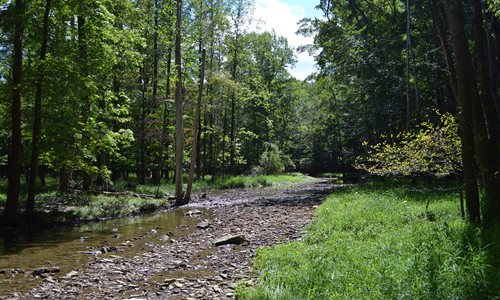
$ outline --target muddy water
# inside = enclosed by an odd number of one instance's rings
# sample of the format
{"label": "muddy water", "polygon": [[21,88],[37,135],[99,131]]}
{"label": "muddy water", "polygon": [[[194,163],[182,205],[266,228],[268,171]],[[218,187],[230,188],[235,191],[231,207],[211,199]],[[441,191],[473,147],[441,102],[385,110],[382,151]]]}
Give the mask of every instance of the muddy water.
{"label": "muddy water", "polygon": [[[31,273],[35,269],[43,267],[60,267],[60,272],[49,275],[53,277],[63,276],[72,271],[83,269],[93,255],[103,257],[111,255],[130,256],[143,251],[146,243],[151,242],[164,242],[169,239],[174,239],[182,234],[189,234],[201,219],[207,219],[211,217],[209,211],[201,209],[202,215],[185,216],[193,208],[168,211],[150,216],[126,218],[86,224],[76,227],[63,227],[47,229],[30,233],[26,232],[12,234],[0,239],[0,270],[8,274],[0,274],[0,299],[5,295],[15,292],[24,292],[40,283],[43,279],[34,277]],[[112,252],[104,253],[99,253],[103,247]],[[20,272],[12,271],[17,268]]]}

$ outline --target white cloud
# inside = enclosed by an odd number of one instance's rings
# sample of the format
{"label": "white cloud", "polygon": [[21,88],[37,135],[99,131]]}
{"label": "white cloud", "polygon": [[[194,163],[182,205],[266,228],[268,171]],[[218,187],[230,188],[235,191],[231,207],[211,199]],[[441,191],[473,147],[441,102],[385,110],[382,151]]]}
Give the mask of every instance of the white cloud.
{"label": "white cloud", "polygon": [[297,35],[296,32],[299,28],[298,22],[305,17],[305,9],[300,5],[291,5],[286,3],[281,0],[256,0],[256,4],[254,14],[254,18],[259,21],[253,30],[260,32],[273,30],[279,35],[287,38],[290,46],[296,51],[298,61],[295,68],[289,70],[291,74],[298,79],[303,80],[314,71],[314,58],[305,53],[297,53],[297,47],[313,43],[313,38]]}

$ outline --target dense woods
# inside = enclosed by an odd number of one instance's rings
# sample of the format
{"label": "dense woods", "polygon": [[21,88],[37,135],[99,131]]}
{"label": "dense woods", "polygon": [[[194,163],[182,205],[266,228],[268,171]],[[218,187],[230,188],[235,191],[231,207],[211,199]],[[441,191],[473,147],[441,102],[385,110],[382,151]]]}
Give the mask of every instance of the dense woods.
{"label": "dense woods", "polygon": [[[331,171],[357,177],[354,165],[381,175],[426,176],[456,176],[464,186],[467,211],[471,221],[480,222],[481,214],[487,224],[500,217],[500,107],[498,97],[500,62],[499,1],[433,1],[323,0],[316,4],[323,17],[301,20],[300,34],[314,36],[314,43],[300,48],[315,55],[319,70],[305,81],[296,80],[288,71],[295,62],[295,52],[285,38],[273,32],[257,32],[250,29],[258,17],[253,14],[254,2],[247,0],[223,0],[71,1],[5,0],[0,2],[0,163],[3,175],[8,177],[8,190],[4,216],[15,221],[23,203],[28,216],[34,211],[37,189],[48,175],[59,178],[59,190],[105,191],[116,181],[137,177],[139,182],[155,184],[175,180],[177,205],[189,202],[193,178],[209,177],[213,179],[227,175],[265,173],[275,164],[273,171],[296,170],[312,173]],[[444,114],[448,115],[447,124],[459,119],[459,141],[450,134],[442,138],[443,147],[415,147],[413,154],[400,155],[398,151],[374,161],[373,154],[384,149],[383,144],[401,145],[404,135],[428,128],[439,131]],[[423,157],[425,168],[385,173],[381,159],[408,164],[406,157]],[[452,168],[440,168],[447,158],[433,155],[449,146],[460,150]],[[28,198],[20,202],[21,176],[28,186]],[[183,192],[183,173],[188,173],[188,190]],[[484,200],[480,201],[479,193],[484,187]]]}

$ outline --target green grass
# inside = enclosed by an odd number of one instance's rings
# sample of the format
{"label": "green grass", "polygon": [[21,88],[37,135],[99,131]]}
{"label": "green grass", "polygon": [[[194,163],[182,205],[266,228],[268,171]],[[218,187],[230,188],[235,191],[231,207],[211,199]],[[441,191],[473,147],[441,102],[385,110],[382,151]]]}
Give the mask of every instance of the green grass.
{"label": "green grass", "polygon": [[93,220],[97,218],[113,218],[127,216],[142,213],[154,212],[165,206],[166,208],[166,203],[165,199],[141,199],[134,197],[125,196],[115,197],[101,196],[92,196],[78,196],[69,201],[69,205],[70,209],[65,213],[58,216],[56,221],[64,222],[74,220]]}
{"label": "green grass", "polygon": [[[377,184],[350,188],[331,195],[319,208],[304,240],[260,250],[255,260],[258,279],[255,287],[240,287],[238,291],[240,297],[244,299],[444,299],[477,299],[500,298],[500,232],[485,234],[479,229],[470,226],[460,218],[457,195],[449,192],[430,191],[418,193],[409,191],[399,187]],[[425,201],[431,200],[428,212],[425,208]]]}
{"label": "green grass", "polygon": [[[212,180],[208,177],[193,182],[193,191],[195,192],[206,191],[212,189],[246,188],[269,186],[283,186],[300,183],[305,183],[314,181],[314,178],[305,175],[300,173],[285,173],[287,174],[271,175],[245,176],[243,175],[218,178]],[[161,196],[174,194],[175,190],[175,185],[172,183],[162,183],[159,187],[153,184],[139,185],[135,188],[137,193],[156,195],[157,190]],[[125,181],[118,181],[113,187],[118,190],[125,191],[127,182]]]}
{"label": "green grass", "polygon": [[[58,207],[60,211],[54,211],[48,214],[40,214],[40,222],[67,222],[79,220],[92,220],[100,218],[120,217],[135,214],[153,212],[164,207],[169,203],[164,199],[138,198],[132,195],[109,196],[86,194],[68,194],[62,195],[58,193],[58,182],[53,178],[47,178],[47,184],[45,188],[38,187],[37,202],[37,209],[51,207]],[[213,181],[208,178],[193,182],[193,192],[206,191],[212,189],[219,189],[253,187],[268,186],[284,186],[299,183],[313,182],[314,178],[298,173],[291,173],[287,174],[252,176],[237,176],[218,178]],[[159,196],[173,195],[175,188],[174,184],[163,184],[159,186],[153,185],[138,185],[133,193],[156,195],[158,189]],[[0,206],[4,206],[6,201],[7,181],[0,181]],[[119,181],[112,187],[119,191],[127,191],[127,181]],[[27,185],[23,183],[21,187],[21,206],[24,206],[24,202],[27,196]]]}
{"label": "green grass", "polygon": [[[55,178],[47,177],[46,180],[46,185],[44,188],[37,184],[37,195],[41,197],[53,197],[57,194],[58,186],[58,182]],[[8,187],[6,179],[0,179],[0,207],[3,207],[5,204],[7,196],[7,189]],[[26,185],[23,179],[21,182],[20,199],[23,204],[26,199],[28,192],[27,183]]]}

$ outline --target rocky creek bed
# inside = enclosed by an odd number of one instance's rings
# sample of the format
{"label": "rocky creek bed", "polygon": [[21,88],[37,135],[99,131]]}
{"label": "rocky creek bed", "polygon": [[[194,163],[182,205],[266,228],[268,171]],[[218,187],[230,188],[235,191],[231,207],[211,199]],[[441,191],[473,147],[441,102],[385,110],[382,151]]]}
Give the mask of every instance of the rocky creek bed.
{"label": "rocky creek bed", "polygon": [[[158,226],[151,228],[146,225],[131,225],[142,230],[121,238],[119,227],[110,234],[108,240],[86,245],[85,237],[79,241],[84,249],[77,254],[84,258],[83,262],[59,268],[56,260],[47,262],[49,266],[32,270],[25,270],[17,268],[5,269],[0,274],[1,283],[19,287],[9,290],[3,287],[0,299],[235,299],[234,288],[239,284],[253,284],[255,276],[252,269],[252,260],[258,248],[301,238],[305,226],[310,222],[313,210],[335,186],[327,180],[319,180],[315,183],[284,188],[263,188],[217,191],[204,198],[197,198],[186,208],[177,211],[175,228]],[[36,285],[29,290],[22,290],[31,285]],[[234,239],[228,241],[220,240],[228,237]]]}

